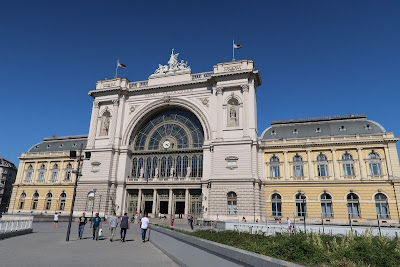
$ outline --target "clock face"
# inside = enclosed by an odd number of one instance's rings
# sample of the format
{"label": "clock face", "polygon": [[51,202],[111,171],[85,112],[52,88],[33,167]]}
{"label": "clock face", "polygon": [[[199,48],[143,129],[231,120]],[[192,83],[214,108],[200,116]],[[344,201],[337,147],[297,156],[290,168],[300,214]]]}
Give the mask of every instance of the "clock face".
{"label": "clock face", "polygon": [[166,149],[170,148],[171,144],[170,141],[167,140],[163,142],[163,147]]}

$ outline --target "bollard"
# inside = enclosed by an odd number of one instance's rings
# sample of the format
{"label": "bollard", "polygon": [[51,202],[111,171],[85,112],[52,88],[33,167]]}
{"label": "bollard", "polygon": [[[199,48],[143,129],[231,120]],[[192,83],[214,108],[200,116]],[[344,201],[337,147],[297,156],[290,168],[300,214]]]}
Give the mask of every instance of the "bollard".
{"label": "bollard", "polygon": [[381,228],[379,219],[379,215],[377,215],[378,227],[379,231],[379,235],[382,236],[381,232]]}
{"label": "bollard", "polygon": [[352,226],[352,222],[350,212],[348,215],[349,219],[349,225],[350,223],[351,232],[353,230]]}
{"label": "bollard", "polygon": [[323,215],[321,212],[322,223],[323,235],[324,233],[324,222]]}

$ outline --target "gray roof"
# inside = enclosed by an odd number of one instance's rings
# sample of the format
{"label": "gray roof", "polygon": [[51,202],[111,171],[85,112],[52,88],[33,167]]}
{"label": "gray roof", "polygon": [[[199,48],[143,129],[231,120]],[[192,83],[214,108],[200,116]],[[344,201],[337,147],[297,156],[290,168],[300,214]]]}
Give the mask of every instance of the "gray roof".
{"label": "gray roof", "polygon": [[35,145],[29,149],[28,153],[49,152],[58,152],[74,150],[79,150],[82,143],[83,145],[83,149],[87,148],[86,147],[87,141],[87,135],[78,135],[74,136],[65,136],[59,137],[55,136],[43,139],[43,142],[39,143]]}
{"label": "gray roof", "polygon": [[264,131],[261,136],[261,140],[297,139],[300,138],[310,138],[330,136],[368,135],[373,134],[381,134],[387,132],[379,123],[369,120],[367,120],[365,115],[349,115],[347,116],[340,116],[332,117],[316,118],[301,120],[296,120],[276,121],[271,123],[271,126]]}
{"label": "gray roof", "polygon": [[8,168],[17,169],[15,165],[11,162],[1,157],[0,158],[0,167],[4,167]]}

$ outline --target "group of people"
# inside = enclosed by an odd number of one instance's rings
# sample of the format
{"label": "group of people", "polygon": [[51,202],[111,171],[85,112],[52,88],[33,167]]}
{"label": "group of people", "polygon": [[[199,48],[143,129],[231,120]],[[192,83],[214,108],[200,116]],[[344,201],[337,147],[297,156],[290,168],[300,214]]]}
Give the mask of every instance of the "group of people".
{"label": "group of people", "polygon": [[[115,211],[112,217],[108,221],[108,227],[111,233],[110,242],[113,242],[114,237],[118,224],[120,227],[120,232],[121,242],[125,242],[126,235],[127,229],[130,229],[130,221],[128,216],[126,212],[121,218],[117,217]],[[96,213],[94,217],[90,219],[92,227],[93,239],[94,240],[98,241],[101,234],[102,224],[102,220],[99,216],[99,213]],[[142,237],[142,241],[145,242],[145,238],[146,234],[149,224],[149,220],[146,213],[140,220],[140,225]],[[84,228],[88,221],[84,212],[78,220],[78,224],[79,228],[78,235],[79,239],[82,239]]]}

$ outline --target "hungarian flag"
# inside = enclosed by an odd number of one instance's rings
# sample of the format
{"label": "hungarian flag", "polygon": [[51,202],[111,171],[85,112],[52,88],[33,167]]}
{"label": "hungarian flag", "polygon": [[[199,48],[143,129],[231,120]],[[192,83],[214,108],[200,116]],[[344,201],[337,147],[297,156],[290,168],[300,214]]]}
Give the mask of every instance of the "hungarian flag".
{"label": "hungarian flag", "polygon": [[118,61],[118,67],[120,67],[124,69],[126,69],[127,68],[125,64],[123,64]]}
{"label": "hungarian flag", "polygon": [[243,46],[241,44],[233,44],[234,49],[239,49]]}

